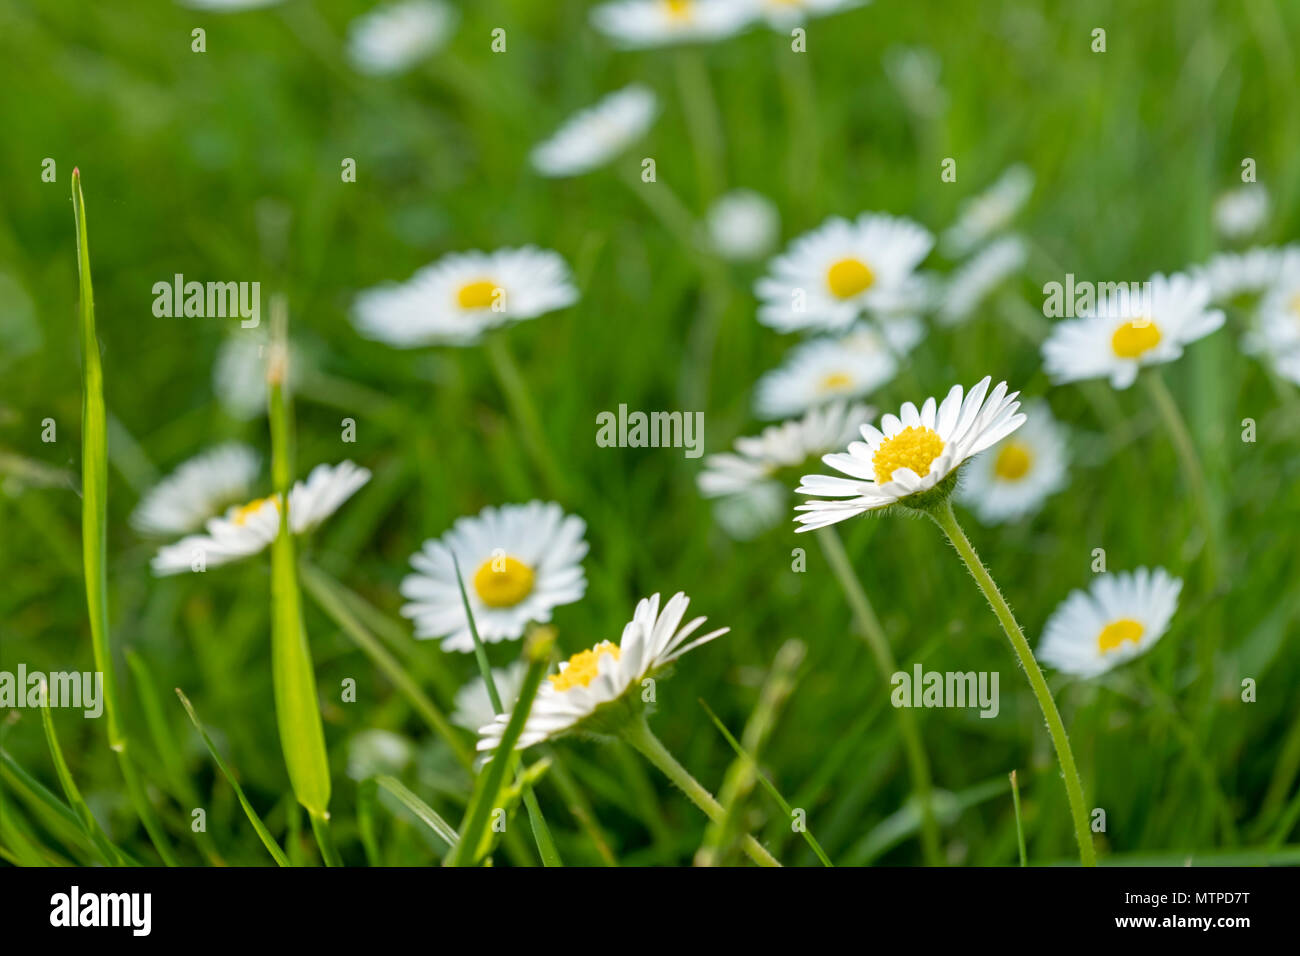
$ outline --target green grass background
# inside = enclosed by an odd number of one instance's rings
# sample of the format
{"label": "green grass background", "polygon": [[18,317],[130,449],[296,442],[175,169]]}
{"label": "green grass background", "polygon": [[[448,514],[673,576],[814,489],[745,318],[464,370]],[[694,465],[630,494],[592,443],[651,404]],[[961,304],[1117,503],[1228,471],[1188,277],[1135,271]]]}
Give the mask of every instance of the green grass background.
{"label": "green grass background", "polygon": [[[809,651],[761,762],[837,863],[918,863],[906,767],[887,693],[815,542],[782,527],[741,546],[721,535],[693,484],[699,465],[673,450],[597,448],[594,418],[603,409],[702,409],[710,452],[757,428],[749,413],[752,383],[793,343],[754,321],[753,267],[715,272],[632,191],[669,189],[698,217],[709,201],[683,108],[695,95],[681,51],[616,52],[586,25],[587,3],[468,3],[450,48],[399,78],[358,77],[341,54],[347,23],[366,3],[292,1],[271,10],[220,17],[163,3],[0,2],[0,453],[0,669],[91,669],[80,558],[78,498],[80,391],[70,173],[83,172],[110,420],[110,616],[132,749],[183,862],[203,863],[177,776],[192,781],[222,860],[262,865],[268,858],[170,691],[184,689],[291,859],[316,860],[308,828],[292,805],[270,700],[268,558],[162,581],[147,569],[153,546],[128,528],[130,510],[157,475],[220,439],[242,438],[270,454],[265,420],[233,421],[212,398],[211,359],[236,321],[153,317],[151,285],[181,272],[187,279],[253,281],[289,295],[293,336],[311,371],[296,396],[298,471],[351,456],[376,476],[308,545],[314,560],[396,617],[397,586],[420,542],[486,505],[546,496],[480,348],[396,351],[358,337],[347,318],[355,291],[410,273],[448,251],[535,243],[561,252],[576,270],[580,304],[508,332],[570,490],[561,502],[589,522],[588,597],[555,615],[565,654],[617,636],[639,596],[687,589],[694,609],[733,633],[685,660],[660,688],[656,732],[712,790],[734,756],[696,701],[701,696],[739,733],[778,647],[797,636]],[[1266,241],[1297,236],[1300,8],[1288,2],[881,2],[809,25],[806,61],[793,65],[788,38],[763,28],[689,54],[704,64],[723,126],[725,186],[756,188],[779,203],[786,240],[832,215],[885,210],[942,230],[963,200],[1018,160],[1034,169],[1038,187],[1021,221],[1035,248],[1024,283],[957,331],[933,330],[904,374],[871,398],[884,409],[990,375],[1048,400],[1075,435],[1070,485],[1032,519],[998,530],[967,526],[1035,645],[1053,607],[1089,579],[1093,548],[1104,547],[1111,570],[1159,564],[1188,579],[1172,628],[1150,655],[1098,682],[1052,680],[1092,805],[1106,810],[1102,860],[1300,860],[1296,522],[1299,518],[1296,396],[1236,348],[1242,315],[1164,371],[1196,438],[1222,525],[1223,588],[1210,594],[1186,545],[1201,534],[1172,446],[1144,392],[1049,388],[1035,345],[1010,317],[1040,308],[1043,282],[1079,278],[1138,280],[1202,260],[1215,250],[1209,204],[1252,156],[1276,206]],[[963,799],[942,830],[948,860],[969,865],[1015,862],[1015,824],[1006,773],[1019,769],[1031,862],[1069,861],[1075,855],[1064,791],[1037,706],[979,592],[930,524],[889,518],[840,528],[904,669],[1001,671],[1001,716],[991,721],[959,709],[917,712],[937,786]],[[450,820],[459,818],[469,781],[372,665],[310,604],[306,605],[333,773],[335,833],[347,862],[363,861],[345,755],[352,734],[376,726],[410,735],[421,754],[403,781]],[[701,841],[704,818],[622,746],[559,745],[623,863],[685,863]],[[650,135],[611,170],[549,182],[529,171],[526,152],[570,112],[632,80],[653,86],[664,108]],[[144,861],[155,858],[124,794],[101,724],[64,710],[53,715],[74,777],[113,840]],[[910,115],[881,65],[887,50],[926,47],[939,58],[947,108],[929,118]],[[15,711],[3,719],[4,749],[32,775],[58,790],[36,711]],[[177,768],[152,744],[124,648],[146,660],[182,755]],[[399,811],[379,816],[383,861],[421,865],[438,859],[421,826]],[[760,793],[744,819],[787,864],[816,863],[780,811]],[[8,820],[68,861],[86,857],[50,830],[40,811],[0,780]],[[567,863],[598,858],[546,781],[538,794]],[[424,685],[442,705],[475,663],[425,642],[414,652],[449,676]],[[627,186],[644,155],[656,158],[658,184]],[[1176,720],[1152,700],[1148,679],[1176,701]],[[1227,799],[1233,827],[1215,817],[1213,787]],[[490,52],[489,30],[505,27],[509,52]],[[357,420],[357,443],[340,442],[342,417]],[[958,182],[940,183],[943,158],[957,159]],[[342,158],[357,160],[357,183],[339,181]],[[193,27],[206,28],[207,53],[189,51]],[[1258,681],[1257,702],[1240,701],[1241,678]],[[359,702],[341,703],[338,687],[355,678]],[[807,573],[792,572],[793,548],[807,548]],[[1258,442],[1239,440],[1245,417],[1258,422]],[[41,182],[43,158],[57,160],[57,183]],[[1095,27],[1107,29],[1107,53],[1090,51]],[[40,441],[43,419],[57,421],[57,443]],[[500,664],[519,646],[490,648]]]}

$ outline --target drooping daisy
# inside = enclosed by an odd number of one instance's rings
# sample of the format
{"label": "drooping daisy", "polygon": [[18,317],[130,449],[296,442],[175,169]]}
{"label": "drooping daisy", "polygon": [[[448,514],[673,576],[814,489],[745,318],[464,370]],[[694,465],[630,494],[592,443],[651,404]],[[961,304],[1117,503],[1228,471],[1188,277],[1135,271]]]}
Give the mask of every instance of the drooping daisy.
{"label": "drooping daisy", "polygon": [[757,416],[767,420],[790,418],[838,400],[861,398],[892,379],[898,368],[897,359],[877,336],[873,348],[869,332],[856,331],[850,336],[817,338],[801,344],[790,351],[782,365],[764,374],[756,384],[754,405]]}
{"label": "drooping daisy", "polygon": [[592,8],[590,19],[595,29],[623,48],[640,49],[682,43],[717,41],[735,34],[748,25],[753,13],[737,0],[614,0]]}
{"label": "drooping daisy", "polygon": [[939,323],[950,326],[959,324],[970,318],[993,290],[1024,267],[1027,257],[1025,243],[1019,236],[1010,235],[995,239],[956,269],[944,289],[938,315]]}
{"label": "drooping daisy", "polygon": [[407,69],[441,48],[450,36],[458,18],[457,10],[443,0],[404,0],[377,7],[352,21],[348,29],[348,55],[354,66],[361,72],[378,75],[397,73]]}
{"label": "drooping daisy", "polygon": [[645,86],[633,84],[606,96],[596,104],[573,115],[548,139],[535,147],[530,155],[532,165],[540,174],[550,177],[569,177],[583,174],[608,163],[645,134],[649,130],[658,110],[655,94]]}
{"label": "drooping daisy", "polygon": [[[457,725],[474,732],[494,719],[496,715],[485,681],[478,675],[461,688],[456,694],[451,721]],[[509,713],[517,700],[528,667],[524,659],[516,659],[506,668],[492,668],[493,682],[505,711]]]}
{"label": "drooping daisy", "polygon": [[873,415],[875,410],[864,404],[837,402],[828,406],[811,410],[801,418],[765,428],[759,436],[736,438],[735,451],[708,455],[696,482],[702,495],[716,500],[715,514],[728,534],[743,540],[777,524],[786,505],[788,485],[778,478],[780,470],[798,468],[812,459],[844,446]]}
{"label": "drooping daisy", "polygon": [[986,525],[1017,519],[1037,511],[1047,497],[1064,487],[1067,476],[1068,454],[1065,431],[1054,419],[1046,402],[1039,400],[1025,405],[1026,422],[1017,432],[972,459],[966,466],[957,492],[959,499],[968,504]]}
{"label": "drooping daisy", "polygon": [[162,536],[187,534],[202,527],[205,521],[222,512],[234,502],[246,499],[258,474],[260,463],[258,452],[245,445],[232,442],[218,446],[188,460],[146,493],[131,516],[131,524],[142,533]]}
{"label": "drooping daisy", "polygon": [[953,257],[964,256],[991,236],[1007,228],[1032,194],[1035,178],[1033,173],[1027,166],[1016,164],[1004,171],[997,181],[985,191],[966,201],[962,206],[957,220],[943,235],[944,252]]}
{"label": "drooping daisy", "polygon": [[473,652],[474,644],[456,575],[457,561],[480,638],[487,643],[519,639],[529,623],[548,623],[554,608],[577,601],[585,595],[586,581],[581,562],[588,552],[583,519],[565,514],[557,503],[533,502],[484,508],[477,516],[459,518],[440,539],[429,539],[410,561],[416,572],[403,579],[400,589],[409,602],[400,612],[414,621],[416,638],[441,638],[444,651]]}
{"label": "drooping daisy", "polygon": [[1220,235],[1232,240],[1244,239],[1257,232],[1267,221],[1270,210],[1268,190],[1260,184],[1247,184],[1224,193],[1214,202],[1213,215],[1215,226]]}
{"label": "drooping daisy", "polygon": [[737,189],[730,192],[716,200],[708,212],[707,224],[709,246],[723,258],[734,261],[750,261],[758,259],[770,252],[777,240],[780,226],[780,216],[775,204],[765,197],[750,190]]}
{"label": "drooping daisy", "polygon": [[[681,623],[690,600],[680,591],[660,609],[660,594],[641,600],[617,644],[607,640],[570,657],[540,687],[516,747],[520,750],[566,733],[610,734],[641,709],[640,681],[656,675],[686,653],[726,633],[730,628],[721,628],[690,639],[706,620],[703,616]],[[481,728],[478,751],[493,751],[500,742],[510,716],[503,713]]]}
{"label": "drooping daisy", "polygon": [[[214,393],[220,405],[231,417],[241,420],[250,420],[266,414],[268,398],[266,379],[266,349],[269,341],[264,329],[241,329],[229,334],[219,347],[214,360],[212,382]],[[292,360],[289,364],[291,384],[296,363]]]}
{"label": "drooping daisy", "polygon": [[741,0],[752,4],[759,15],[763,17],[772,28],[783,31],[800,24],[811,18],[826,16],[862,7],[868,4],[871,0]]}
{"label": "drooping daisy", "polygon": [[566,262],[557,253],[530,246],[487,253],[476,251],[449,254],[418,271],[405,283],[390,283],[361,293],[354,302],[353,322],[363,335],[403,349],[433,344],[468,345],[478,342],[484,332],[512,321],[531,319],[573,304],[579,298]]}
{"label": "drooping daisy", "polygon": [[781,333],[801,330],[841,331],[849,326],[864,312],[904,312],[915,304],[919,288],[913,272],[933,246],[932,234],[910,220],[879,214],[862,214],[855,222],[832,216],[818,228],[794,240],[784,253],[770,263],[769,274],[756,282],[755,292],[760,301],[758,319]]}
{"label": "drooping daisy", "polygon": [[1191,273],[1207,282],[1211,290],[1211,301],[1216,304],[1230,304],[1239,298],[1259,295],[1277,283],[1284,273],[1300,273],[1300,245],[1293,244],[1285,247],[1256,247],[1240,252],[1228,252],[1217,254],[1204,264],[1193,268]]}
{"label": "drooping daisy", "polygon": [[1070,674],[1085,677],[1095,677],[1148,651],[1166,631],[1177,606],[1182,582],[1160,567],[1152,570],[1140,568],[1135,572],[1109,573],[1098,575],[1087,591],[1075,590],[1058,607],[1047,622],[1037,655],[1044,663]]}
{"label": "drooping daisy", "polygon": [[827,454],[822,461],[847,477],[806,474],[796,492],[819,497],[796,507],[799,532],[812,530],[896,504],[920,507],[930,499],[926,493],[943,482],[945,495],[956,477],[956,471],[968,458],[996,444],[1021,426],[1027,417],[1019,412],[1018,392],[1008,393],[1005,381],[988,391],[991,378],[986,376],[967,393],[955,384],[941,403],[929,397],[920,409],[910,402],[903,405],[899,416],[885,414],[878,429],[866,423],[860,429],[864,442],[851,442],[846,453]]}
{"label": "drooping daisy", "polygon": [[1223,312],[1209,309],[1210,287],[1204,280],[1180,273],[1167,277],[1157,274],[1149,280],[1142,295],[1105,296],[1091,316],[1058,321],[1042,348],[1046,370],[1057,384],[1106,377],[1118,390],[1131,386],[1142,367],[1172,361],[1181,356],[1184,346],[1217,330],[1225,321]]}
{"label": "drooping daisy", "polygon": [[[280,525],[280,497],[274,494],[240,506],[232,507],[222,516],[210,518],[205,524],[205,533],[186,536],[177,542],[160,549],[151,564],[154,574],[162,576],[189,571],[200,571],[247,557],[262,551],[278,536]],[[318,526],[369,480],[372,473],[348,460],[334,466],[322,464],[315,467],[305,481],[297,481],[289,491],[289,526],[292,534],[303,534]]]}

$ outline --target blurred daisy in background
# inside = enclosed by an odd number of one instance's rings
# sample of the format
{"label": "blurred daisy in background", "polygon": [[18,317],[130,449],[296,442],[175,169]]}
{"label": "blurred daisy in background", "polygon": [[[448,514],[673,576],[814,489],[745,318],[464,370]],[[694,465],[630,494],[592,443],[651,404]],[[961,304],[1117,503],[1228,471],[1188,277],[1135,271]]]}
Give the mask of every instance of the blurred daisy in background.
{"label": "blurred daisy in background", "polygon": [[551,137],[535,147],[530,154],[532,165],[544,177],[568,177],[583,174],[608,163],[642,137],[649,129],[657,113],[658,107],[655,95],[649,88],[639,84],[633,84],[606,96],[595,105],[579,112],[566,121]]}
{"label": "blurred daisy in background", "polygon": [[925,326],[918,317],[908,314],[880,315],[872,320],[861,320],[855,323],[843,334],[832,339],[848,350],[865,354],[888,354],[896,359],[911,351],[925,336]]}
{"label": "blurred daisy in background", "polygon": [[216,447],[187,460],[145,494],[130,518],[132,526],[143,533],[162,536],[186,534],[200,529],[207,520],[221,513],[229,506],[248,497],[260,469],[260,455],[249,446],[231,442]]}
{"label": "blurred daisy in background", "polygon": [[963,257],[994,235],[1008,228],[1028,200],[1033,190],[1035,179],[1033,172],[1026,166],[1019,164],[1008,167],[993,185],[983,192],[965,201],[960,208],[957,220],[944,234],[942,239],[944,253],[954,258]]}
{"label": "blurred daisy in background", "polygon": [[1284,274],[1300,274],[1300,245],[1294,244],[1284,247],[1257,247],[1239,252],[1218,253],[1205,263],[1190,270],[1193,275],[1204,280],[1210,286],[1212,302],[1216,304],[1235,304],[1236,300],[1260,295],[1278,282]]}
{"label": "blurred daisy in background", "polygon": [[474,645],[456,572],[457,562],[480,639],[486,643],[519,639],[529,623],[549,623],[553,609],[580,600],[585,593],[587,583],[581,562],[588,552],[583,518],[565,514],[557,503],[533,502],[484,508],[477,516],[461,516],[441,538],[428,540],[410,560],[415,572],[404,579],[399,590],[408,601],[400,613],[414,621],[416,638],[441,638],[444,651],[473,652]]}
{"label": "blurred daisy in background", "polygon": [[1169,362],[1181,356],[1184,346],[1217,330],[1224,323],[1224,313],[1209,308],[1211,292],[1207,281],[1179,273],[1167,277],[1157,274],[1149,280],[1142,295],[1117,295],[1104,297],[1091,316],[1058,321],[1041,347],[1047,373],[1056,384],[1105,377],[1115,389],[1131,387],[1142,367]]}
{"label": "blurred daisy in background", "polygon": [[886,50],[882,59],[885,75],[898,92],[907,110],[919,118],[926,119],[934,117],[944,112],[949,105],[949,95],[940,82],[941,60],[933,50],[917,46],[893,46]]}
{"label": "blurred daisy in background", "polygon": [[[456,693],[451,721],[457,725],[476,733],[479,728],[491,722],[496,715],[486,683],[482,676],[475,676]],[[522,659],[516,659],[508,667],[491,669],[493,682],[506,713],[514,707],[527,670],[527,663]]]}
{"label": "blurred daisy in background", "polygon": [[859,428],[864,441],[850,442],[846,453],[825,454],[822,461],[845,476],[805,475],[796,493],[818,496],[796,507],[799,531],[815,530],[871,511],[906,502],[909,497],[926,492],[948,479],[967,459],[989,448],[1016,431],[1027,419],[1019,411],[1018,392],[1008,393],[1005,381],[989,391],[990,377],[986,377],[968,392],[955,384],[941,403],[929,397],[920,409],[910,402],[904,404],[899,415],[885,414],[878,428],[866,423]]}
{"label": "blurred daisy in background", "polygon": [[1067,479],[1068,455],[1065,430],[1054,418],[1046,402],[1039,400],[1024,405],[1026,420],[1023,426],[1012,435],[970,460],[963,470],[957,493],[958,498],[972,508],[982,523],[993,524],[1016,520],[1039,510],[1047,497],[1064,487]]}
{"label": "blurred daisy in background", "polygon": [[735,35],[748,25],[754,15],[747,4],[731,0],[614,0],[595,7],[590,11],[590,19],[594,28],[619,46],[630,49],[657,47],[680,43],[711,42]]}
{"label": "blurred daisy in background", "polygon": [[[211,518],[206,522],[205,533],[186,536],[176,543],[161,548],[150,565],[156,575],[163,576],[226,564],[260,552],[278,536],[280,525],[280,499],[276,494],[227,509],[223,516]],[[289,527],[292,534],[303,534],[317,527],[370,479],[372,473],[348,460],[334,466],[323,464],[316,466],[305,481],[297,481],[289,491]]]}
{"label": "blurred daisy in background", "polygon": [[970,318],[992,292],[1008,279],[1021,271],[1027,260],[1027,250],[1023,239],[1015,235],[1008,235],[992,241],[955,269],[944,288],[938,311],[938,322],[947,326],[959,324]]}
{"label": "blurred daisy in background", "polygon": [[[224,411],[233,418],[245,421],[264,416],[268,407],[268,393],[266,381],[266,350],[269,339],[264,329],[241,329],[226,337],[219,347],[213,365],[213,392]],[[289,383],[291,388],[298,356],[293,350],[289,368]]]}
{"label": "blurred daisy in background", "polygon": [[1266,224],[1270,211],[1270,201],[1268,191],[1260,184],[1247,184],[1221,194],[1216,200],[1213,207],[1213,216],[1215,227],[1219,234],[1230,241],[1247,238],[1260,230]]}
{"label": "blurred daisy in background", "polygon": [[702,496],[715,500],[715,514],[721,526],[733,537],[744,540],[778,524],[787,506],[788,484],[779,477],[781,470],[800,468],[810,460],[842,447],[857,435],[859,427],[870,420],[875,411],[864,404],[837,402],[823,408],[813,409],[801,418],[768,427],[758,436],[736,438],[733,452],[717,453],[706,456],[697,484]]}
{"label": "blurred daisy in background", "polygon": [[1292,382],[1300,384],[1300,268],[1297,268],[1270,290],[1260,302],[1255,328],[1244,337],[1244,347],[1247,352],[1271,362],[1278,374]]}
{"label": "blurred daisy in background", "polygon": [[400,774],[412,761],[414,754],[414,747],[408,739],[396,733],[381,729],[367,729],[354,734],[347,743],[347,775],[354,780],[361,781],[375,776]]}
{"label": "blurred daisy in background", "polygon": [[871,0],[736,0],[736,3],[750,5],[773,29],[784,31],[809,19],[825,16],[866,6]]}
{"label": "blurred daisy in background", "polygon": [[855,347],[846,347],[845,339],[828,337],[813,339],[790,350],[781,366],[762,375],[755,386],[754,408],[758,418],[769,420],[791,418],[807,411],[839,400],[861,398],[892,379],[898,370],[898,361],[882,343],[879,335],[875,337],[876,346],[871,348],[871,332],[855,331],[851,337]]}
{"label": "blurred daisy in background", "polygon": [[[639,602],[617,645],[607,640],[572,656],[540,686],[515,749],[522,749],[570,732],[613,734],[629,717],[623,710],[641,707],[641,680],[656,676],[686,653],[726,633],[730,628],[721,628],[691,639],[707,618],[698,617],[686,623],[681,623],[690,600],[679,591],[660,609],[659,593]],[[478,751],[493,751],[501,741],[510,716],[503,713],[481,728]]]}
{"label": "blurred daisy in background", "polygon": [[914,272],[934,244],[931,234],[913,221],[881,214],[863,214],[854,222],[834,216],[814,230],[794,240],[784,253],[769,263],[769,274],[756,282],[755,293],[759,300],[758,321],[782,332],[802,330],[838,331],[846,328],[865,311],[902,312],[915,305],[919,291]]}
{"label": "blurred daisy in background", "polygon": [[1087,591],[1075,590],[1055,610],[1047,623],[1036,655],[1043,663],[1069,674],[1084,677],[1097,676],[1148,651],[1164,634],[1177,607],[1182,582],[1161,568],[1150,570],[1141,568],[1136,571],[1097,575]]}
{"label": "blurred daisy in background", "polygon": [[405,0],[379,6],[352,21],[348,28],[348,55],[355,68],[362,72],[375,75],[397,73],[407,69],[443,47],[454,29],[458,16],[456,9],[442,0]]}
{"label": "blurred daisy in background", "polygon": [[714,202],[707,214],[707,241],[710,248],[724,259],[743,262],[756,260],[770,253],[778,240],[780,227],[780,216],[776,205],[764,196],[750,190],[738,189],[725,194]]}
{"label": "blurred daisy in background", "polygon": [[579,297],[568,266],[559,254],[530,246],[487,253],[476,251],[449,254],[418,271],[405,283],[389,283],[361,293],[354,302],[353,323],[364,336],[402,349],[432,344],[469,345],[477,343],[485,331],[513,321],[527,320],[572,305]]}

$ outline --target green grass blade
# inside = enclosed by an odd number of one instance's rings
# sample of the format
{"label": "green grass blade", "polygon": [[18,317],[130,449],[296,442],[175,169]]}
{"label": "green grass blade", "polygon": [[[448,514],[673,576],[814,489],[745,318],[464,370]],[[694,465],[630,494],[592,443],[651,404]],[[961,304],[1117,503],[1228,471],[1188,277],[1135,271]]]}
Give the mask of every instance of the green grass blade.
{"label": "green grass blade", "polygon": [[454,828],[442,817],[399,781],[388,775],[382,775],[373,779],[376,785],[391,794],[442,840],[449,848],[454,848],[459,838]]}
{"label": "green grass blade", "polygon": [[1013,770],[1009,775],[1013,801],[1019,858],[1019,863],[1021,867],[1027,866],[1027,851],[1022,819],[1021,804],[1017,777],[1017,773]]}
{"label": "green grass blade", "polygon": [[18,764],[7,751],[0,749],[0,778],[15,795],[23,800],[39,818],[46,830],[69,847],[74,847],[86,854],[85,860],[89,860],[95,851],[93,844],[89,841],[76,814],[56,795]]}
{"label": "green grass blade", "polygon": [[231,786],[248,819],[264,846],[278,865],[286,868],[291,865],[289,860],[248,800],[242,788],[219,754],[214,744],[199,720],[190,701],[178,687],[175,691],[191,721],[220,771]]}

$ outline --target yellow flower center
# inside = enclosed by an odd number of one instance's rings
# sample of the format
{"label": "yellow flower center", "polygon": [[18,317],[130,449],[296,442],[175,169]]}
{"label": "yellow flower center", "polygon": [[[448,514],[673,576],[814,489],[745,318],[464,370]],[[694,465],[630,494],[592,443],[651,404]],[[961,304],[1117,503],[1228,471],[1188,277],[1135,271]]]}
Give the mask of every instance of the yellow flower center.
{"label": "yellow flower center", "polygon": [[832,264],[827,273],[827,283],[833,295],[840,299],[849,299],[869,289],[875,283],[875,275],[869,266],[857,258],[847,257]]}
{"label": "yellow flower center", "polygon": [[821,390],[825,392],[833,392],[842,390],[850,387],[853,383],[853,378],[848,373],[840,371],[835,371],[824,376],[820,383]]}
{"label": "yellow flower center", "polygon": [[620,656],[621,648],[609,641],[604,641],[592,648],[575,654],[569,659],[565,668],[558,673],[547,677],[556,691],[566,691],[576,686],[589,686],[599,673],[599,659],[605,654],[612,654],[616,661]]}
{"label": "yellow flower center", "polygon": [[672,19],[676,19],[681,20],[690,18],[692,14],[692,0],[665,0],[668,16]]}
{"label": "yellow flower center", "polygon": [[278,497],[271,495],[253,501],[238,507],[230,514],[229,518],[235,525],[244,526],[251,516],[261,509],[267,501],[273,501],[278,511]]}
{"label": "yellow flower center", "polygon": [[928,428],[912,426],[905,429],[885,441],[877,450],[872,461],[877,483],[883,484],[891,480],[895,469],[908,468],[921,477],[928,474],[931,464],[943,451],[944,443],[937,433]]}
{"label": "yellow flower center", "polygon": [[1159,328],[1151,319],[1125,321],[1113,334],[1111,344],[1115,355],[1121,358],[1133,359],[1156,347],[1160,342],[1162,337]]}
{"label": "yellow flower center", "polygon": [[466,309],[480,309],[491,308],[496,298],[498,287],[496,283],[489,279],[481,279],[464,284],[458,291],[457,300],[460,307]]}
{"label": "yellow flower center", "polygon": [[1300,293],[1296,293],[1291,299],[1289,305],[1290,311],[1300,320]]}
{"label": "yellow flower center", "polygon": [[998,452],[994,466],[994,472],[997,478],[1010,482],[1020,481],[1029,472],[1033,461],[1033,455],[1027,446],[1018,442],[1008,442]]}
{"label": "yellow flower center", "polygon": [[1098,638],[1098,645],[1100,653],[1104,655],[1119,648],[1125,641],[1129,641],[1136,645],[1144,633],[1144,626],[1139,622],[1129,618],[1123,618],[1108,624],[1101,632]]}
{"label": "yellow flower center", "polygon": [[474,575],[473,586],[483,604],[496,608],[515,606],[531,593],[534,583],[534,570],[512,556],[491,558],[483,563]]}

